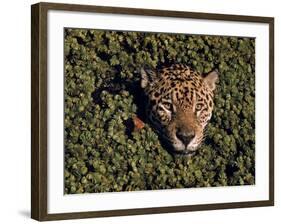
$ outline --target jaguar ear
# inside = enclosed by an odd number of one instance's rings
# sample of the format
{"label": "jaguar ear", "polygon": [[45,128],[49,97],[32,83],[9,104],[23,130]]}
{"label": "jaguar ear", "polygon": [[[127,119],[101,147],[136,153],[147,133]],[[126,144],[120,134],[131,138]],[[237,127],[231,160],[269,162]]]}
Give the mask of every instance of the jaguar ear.
{"label": "jaguar ear", "polygon": [[218,79],[218,72],[219,71],[215,70],[209,73],[205,76],[204,80],[208,86],[212,91],[215,90],[216,86],[216,83]]}
{"label": "jaguar ear", "polygon": [[156,72],[154,70],[146,68],[142,68],[140,69],[141,79],[141,86],[142,88],[146,88],[148,85],[152,85],[152,83],[156,80],[157,76]]}

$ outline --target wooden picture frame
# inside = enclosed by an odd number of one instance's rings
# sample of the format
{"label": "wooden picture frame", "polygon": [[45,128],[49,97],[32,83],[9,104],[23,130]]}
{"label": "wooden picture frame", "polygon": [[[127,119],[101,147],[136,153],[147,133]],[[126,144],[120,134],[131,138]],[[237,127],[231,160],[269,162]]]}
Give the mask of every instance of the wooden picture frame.
{"label": "wooden picture frame", "polygon": [[[39,3],[31,6],[31,26],[32,30],[31,37],[32,41],[31,48],[31,116],[31,132],[32,136],[31,147],[31,158],[32,162],[31,167],[31,218],[41,221],[67,219],[72,219],[100,217],[149,214],[162,213],[211,210],[220,209],[270,206],[274,206],[274,18],[266,17],[231,15],[174,11],[168,11],[144,9],[107,7],[100,6],[80,5],[49,3]],[[48,57],[47,53],[48,45],[48,12],[51,10],[58,11],[79,12],[128,15],[143,16],[196,19],[235,22],[242,22],[265,24],[269,25],[269,109],[269,145],[269,149],[268,200],[245,201],[239,202],[172,206],[122,209],[97,211],[54,213],[48,213],[48,140],[48,98],[48,77],[47,72],[48,68],[47,63]]]}

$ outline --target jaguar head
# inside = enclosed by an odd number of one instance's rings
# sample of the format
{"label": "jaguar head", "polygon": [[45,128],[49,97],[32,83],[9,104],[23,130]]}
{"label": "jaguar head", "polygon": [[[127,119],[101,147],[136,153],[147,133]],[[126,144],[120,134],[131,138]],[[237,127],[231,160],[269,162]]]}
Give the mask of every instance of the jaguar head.
{"label": "jaguar head", "polygon": [[202,75],[194,71],[187,66],[175,65],[174,66],[156,71],[157,70],[145,69],[141,69],[141,85],[147,98],[146,109],[147,116],[154,129],[160,134],[162,139],[171,146],[175,152],[184,153],[194,152],[202,142],[204,138],[204,130],[212,115],[214,92],[218,78],[218,73],[213,71],[206,75]]}

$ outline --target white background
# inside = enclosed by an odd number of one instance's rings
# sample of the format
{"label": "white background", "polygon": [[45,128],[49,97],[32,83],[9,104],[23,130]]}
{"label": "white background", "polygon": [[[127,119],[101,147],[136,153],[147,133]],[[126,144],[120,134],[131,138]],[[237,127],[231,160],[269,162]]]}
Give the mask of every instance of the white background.
{"label": "white background", "polygon": [[[1,210],[0,223],[36,223],[29,218],[30,214],[30,5],[36,1],[3,1],[1,5],[0,21],[1,25],[0,42],[0,66],[1,83],[0,94],[1,98],[0,135],[1,142],[0,183],[0,204]],[[281,142],[280,136],[281,119],[276,116],[275,121],[275,133],[276,139],[275,143],[276,179],[276,206],[265,208],[234,209],[226,210],[171,214],[153,215],[93,219],[83,220],[72,220],[52,223],[95,223],[172,223],[229,223],[279,223],[281,216],[280,174],[281,167],[279,163],[280,153],[279,149]],[[280,56],[281,50],[280,41],[280,8],[277,4],[278,0],[227,0],[222,1],[214,0],[175,0],[171,1],[167,0],[126,0],[72,1],[67,1],[73,3],[135,7],[206,12],[274,16],[276,17],[275,36],[276,63],[275,70],[275,83],[279,84],[281,80],[280,75]],[[280,101],[275,100],[276,114],[281,114]],[[275,98],[281,97],[281,89],[276,87]]]}

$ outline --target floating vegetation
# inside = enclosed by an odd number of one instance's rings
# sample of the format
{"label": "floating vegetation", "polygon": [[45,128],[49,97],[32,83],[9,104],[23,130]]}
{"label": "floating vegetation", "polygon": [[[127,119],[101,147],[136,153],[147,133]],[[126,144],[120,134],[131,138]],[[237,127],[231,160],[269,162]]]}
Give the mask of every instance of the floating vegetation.
{"label": "floating vegetation", "polygon": [[[66,28],[65,33],[65,115],[64,119],[65,143],[65,194],[124,191],[221,186],[246,185],[255,184],[255,39],[250,38],[173,34],[104,31],[100,30],[72,29]],[[207,139],[194,156],[190,157],[170,154],[160,142],[158,136],[153,130],[148,123],[142,123],[144,106],[139,87],[140,76],[139,67],[145,64],[157,69],[161,64],[181,63],[189,65],[201,73],[207,73],[217,68],[220,74],[215,97],[215,105],[212,118],[206,129]]]}

